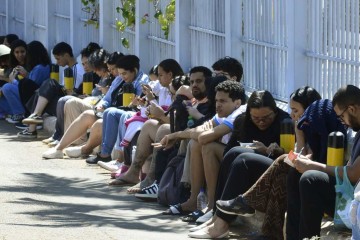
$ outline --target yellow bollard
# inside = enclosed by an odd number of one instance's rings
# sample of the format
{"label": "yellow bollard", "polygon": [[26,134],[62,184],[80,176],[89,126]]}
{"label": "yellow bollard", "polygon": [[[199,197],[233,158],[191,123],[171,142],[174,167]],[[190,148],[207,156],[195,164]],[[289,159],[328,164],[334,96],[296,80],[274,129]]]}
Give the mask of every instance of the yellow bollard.
{"label": "yellow bollard", "polygon": [[58,83],[59,81],[59,66],[55,64],[51,64],[50,78],[56,80]]}
{"label": "yellow bollard", "polygon": [[74,83],[73,72],[71,68],[66,68],[64,71],[64,86],[66,90],[73,90],[74,86]]}
{"label": "yellow bollard", "polygon": [[135,97],[135,93],[134,95],[135,90],[133,84],[131,83],[125,83],[123,86],[123,106],[129,106],[131,102],[132,102]]}
{"label": "yellow bollard", "polygon": [[280,148],[281,146],[284,150],[286,154],[287,153],[295,147],[295,132],[293,122],[291,119],[286,119],[281,122],[280,138]]}
{"label": "yellow bollard", "polygon": [[93,73],[87,73],[83,75],[83,94],[86,95],[91,95],[93,88]]}
{"label": "yellow bollard", "polygon": [[343,166],[344,164],[344,136],[342,132],[333,132],[328,135],[327,161],[327,165],[332,166]]}

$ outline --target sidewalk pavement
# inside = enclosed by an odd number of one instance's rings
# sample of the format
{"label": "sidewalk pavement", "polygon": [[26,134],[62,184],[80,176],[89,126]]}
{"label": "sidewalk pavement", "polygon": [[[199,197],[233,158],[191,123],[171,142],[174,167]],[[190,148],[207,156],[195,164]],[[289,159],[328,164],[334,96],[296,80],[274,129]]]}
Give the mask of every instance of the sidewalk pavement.
{"label": "sidewalk pavement", "polygon": [[[107,183],[109,179],[109,173],[96,166],[88,166],[83,159],[65,159],[45,160],[41,159],[41,154],[49,148],[39,140],[48,137],[44,131],[39,131],[39,139],[35,141],[21,141],[16,137],[17,129],[6,121],[0,120],[0,148],[1,152],[0,163],[1,167],[0,182],[0,240],[26,239],[31,240],[85,239],[89,240],[96,239],[106,240],[113,239],[131,240],[140,239],[152,240],[167,239],[175,240],[180,239],[187,239],[188,229],[194,226],[183,222],[177,217],[165,216],[161,214],[166,208],[154,203],[143,202],[126,193],[126,187],[109,187]],[[230,239],[252,239],[254,235],[258,233],[260,225],[255,226],[243,225],[232,227],[232,234]]]}

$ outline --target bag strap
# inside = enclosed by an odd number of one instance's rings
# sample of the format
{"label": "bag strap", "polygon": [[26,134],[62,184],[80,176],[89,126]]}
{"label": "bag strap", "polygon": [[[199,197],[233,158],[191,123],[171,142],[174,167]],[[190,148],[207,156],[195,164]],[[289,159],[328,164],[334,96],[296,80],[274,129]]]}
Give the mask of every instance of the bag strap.
{"label": "bag strap", "polygon": [[340,179],[338,172],[338,166],[336,166],[335,169],[336,185],[340,185],[343,181]]}
{"label": "bag strap", "polygon": [[343,182],[348,184],[348,186],[351,186],[354,192],[354,187],[350,181],[347,175],[347,166],[344,166],[343,169]]}

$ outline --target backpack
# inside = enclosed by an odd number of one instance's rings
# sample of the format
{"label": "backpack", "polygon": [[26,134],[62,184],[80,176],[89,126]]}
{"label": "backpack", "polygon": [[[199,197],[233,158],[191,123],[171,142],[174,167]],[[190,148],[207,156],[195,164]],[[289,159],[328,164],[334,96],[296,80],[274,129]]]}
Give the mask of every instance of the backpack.
{"label": "backpack", "polygon": [[185,155],[178,155],[171,159],[171,160],[168,164],[164,172],[160,181],[158,193],[158,203],[166,206],[180,203],[186,201],[190,195],[190,191],[189,188],[185,188],[185,186],[180,182],[182,177],[185,159]]}

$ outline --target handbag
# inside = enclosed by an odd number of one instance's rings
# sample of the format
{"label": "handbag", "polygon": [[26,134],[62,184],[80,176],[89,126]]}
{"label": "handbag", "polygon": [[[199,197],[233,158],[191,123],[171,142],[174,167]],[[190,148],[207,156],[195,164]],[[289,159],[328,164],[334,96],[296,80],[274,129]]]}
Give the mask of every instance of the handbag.
{"label": "handbag", "polygon": [[349,180],[347,174],[346,166],[344,166],[343,169],[343,179],[340,178],[338,172],[338,167],[335,168],[336,183],[335,187],[336,197],[335,202],[334,221],[334,225],[338,227],[346,227],[350,229],[351,229],[351,222],[349,217],[349,213],[351,205],[351,203],[354,198],[354,187]]}

